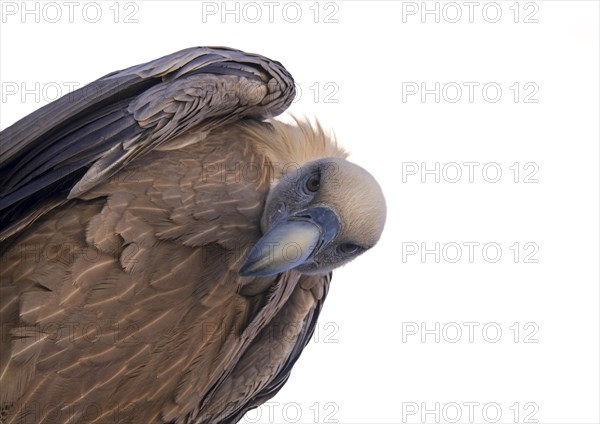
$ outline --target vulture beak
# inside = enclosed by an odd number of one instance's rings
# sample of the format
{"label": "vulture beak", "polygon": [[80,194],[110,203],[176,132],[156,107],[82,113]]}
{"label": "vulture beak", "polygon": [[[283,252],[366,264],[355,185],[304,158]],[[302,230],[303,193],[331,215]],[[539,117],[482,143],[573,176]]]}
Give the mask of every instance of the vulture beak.
{"label": "vulture beak", "polygon": [[290,216],[282,216],[266,233],[251,250],[244,264],[240,269],[239,274],[243,276],[267,276],[277,274],[311,261],[314,255],[330,244],[337,234],[340,228],[340,221],[336,213],[325,207],[316,207],[301,211]]}

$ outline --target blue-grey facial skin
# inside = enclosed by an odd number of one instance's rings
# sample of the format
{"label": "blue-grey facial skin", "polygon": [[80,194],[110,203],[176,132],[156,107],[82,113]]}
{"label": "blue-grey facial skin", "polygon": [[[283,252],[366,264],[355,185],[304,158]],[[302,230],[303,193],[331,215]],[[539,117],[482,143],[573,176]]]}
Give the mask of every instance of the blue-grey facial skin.
{"label": "blue-grey facial skin", "polygon": [[[263,236],[252,249],[247,260],[240,270],[240,275],[273,275],[293,268],[304,274],[324,274],[350,261],[370,248],[377,240],[383,227],[383,223],[375,225],[353,225],[344,222],[344,217],[355,215],[362,217],[361,211],[346,211],[357,206],[350,202],[344,203],[344,193],[353,189],[356,178],[370,178],[374,182],[371,176],[359,167],[343,159],[337,158],[325,158],[307,163],[296,172],[283,176],[272,189],[267,200],[262,222]],[[280,251],[292,245],[292,253]],[[372,219],[385,220],[385,214],[382,218],[377,216]],[[349,196],[354,199],[362,196]]]}

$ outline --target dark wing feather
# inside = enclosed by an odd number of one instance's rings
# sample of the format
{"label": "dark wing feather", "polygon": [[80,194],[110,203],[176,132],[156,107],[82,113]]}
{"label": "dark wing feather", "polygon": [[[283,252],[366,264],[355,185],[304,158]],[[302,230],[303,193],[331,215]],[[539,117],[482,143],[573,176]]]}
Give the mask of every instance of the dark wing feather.
{"label": "dark wing feather", "polygon": [[304,349],[308,344],[313,336],[318,319],[329,288],[332,274],[330,272],[328,275],[321,277],[324,281],[323,286],[323,292],[321,296],[307,315],[303,323],[302,329],[297,339],[295,346],[287,359],[271,382],[246,405],[244,413],[260,405],[275,396],[289,378],[292,369]]}
{"label": "dark wing feather", "polygon": [[293,79],[281,64],[263,57],[227,48],[198,47],[180,51],[153,61],[109,74],[41,108],[0,133],[0,175],[2,182],[0,193],[0,226],[3,230],[28,214],[38,216],[32,209],[47,200],[74,198],[109,178],[133,159],[141,156],[191,129],[205,133],[217,127],[247,117],[261,119],[278,115],[288,107],[295,95]]}
{"label": "dark wing feather", "polygon": [[[302,276],[298,283],[299,287],[295,290],[304,290],[301,286],[306,282],[313,287],[307,289],[313,291],[315,301],[306,314],[299,333],[296,338],[295,343],[285,360],[279,364],[277,373],[273,375],[267,384],[260,390],[242,404],[238,406],[225,417],[218,420],[223,424],[233,424],[239,422],[248,411],[258,407],[275,396],[287,381],[290,376],[293,367],[304,349],[309,343],[314,333],[323,304],[327,295],[331,278],[331,272],[327,275],[323,276]],[[290,325],[290,323],[286,323],[282,317],[275,317],[273,323],[275,326]],[[269,333],[270,342],[276,342],[273,332]],[[249,357],[246,361],[254,362],[256,358]],[[231,405],[226,405],[224,410],[231,410]],[[262,331],[270,331],[268,327]],[[289,303],[286,308],[292,307]],[[282,311],[281,316],[286,312]]]}

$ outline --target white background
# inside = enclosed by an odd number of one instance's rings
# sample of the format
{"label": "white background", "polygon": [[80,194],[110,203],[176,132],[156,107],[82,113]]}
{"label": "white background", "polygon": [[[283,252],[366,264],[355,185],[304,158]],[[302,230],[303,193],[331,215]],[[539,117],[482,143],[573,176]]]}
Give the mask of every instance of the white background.
{"label": "white background", "polygon": [[[295,422],[300,413],[299,422],[451,422],[460,411],[460,422],[493,422],[501,411],[499,422],[599,423],[599,85],[599,4],[595,2],[475,2],[472,18],[467,3],[360,2],[237,3],[207,2],[80,2],[28,3],[4,1],[2,5],[0,71],[2,83],[1,124],[2,129],[56,97],[58,86],[64,95],[75,82],[77,88],[105,74],[194,45],[224,45],[262,54],[282,62],[294,76],[302,93],[290,111],[318,118],[352,153],[351,159],[370,170],[382,184],[388,203],[388,222],[379,246],[336,273],[314,342],[305,350],[285,388],[267,406],[247,415],[245,422]],[[431,170],[439,163],[439,184],[432,173],[421,183],[423,165]],[[488,242],[503,249],[496,263],[494,249],[481,250]],[[422,257],[421,248],[434,249],[439,242],[439,264],[433,252]],[[414,88],[434,90],[423,98],[406,90]],[[478,162],[471,183],[466,162]],[[467,242],[479,243],[470,262]],[[422,9],[439,10],[439,23],[434,14],[421,15]],[[498,183],[489,182],[497,169],[503,171]],[[466,83],[477,83],[471,100]],[[457,166],[463,178],[452,184]],[[455,101],[457,86],[462,88],[462,97]],[[435,98],[435,83],[439,83],[439,103]],[[459,245],[462,257],[453,263]],[[503,92],[494,103],[498,85]],[[497,328],[503,332],[495,343]]]}

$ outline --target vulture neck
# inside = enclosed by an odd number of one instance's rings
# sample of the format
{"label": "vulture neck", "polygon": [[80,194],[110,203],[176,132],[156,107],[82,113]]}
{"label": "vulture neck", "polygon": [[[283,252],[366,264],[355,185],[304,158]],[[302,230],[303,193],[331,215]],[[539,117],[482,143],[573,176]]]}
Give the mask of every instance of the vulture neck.
{"label": "vulture neck", "polygon": [[347,158],[348,153],[338,145],[334,136],[326,133],[318,122],[313,126],[307,119],[295,119],[295,126],[272,119],[266,122],[245,121],[238,124],[245,136],[271,163],[274,174],[272,180],[274,184],[280,179],[283,173],[295,171],[308,162],[327,157]]}

